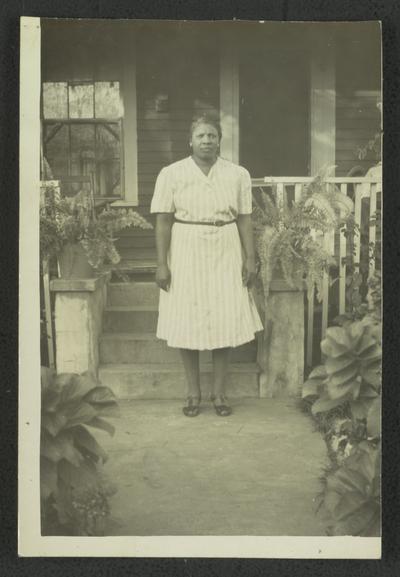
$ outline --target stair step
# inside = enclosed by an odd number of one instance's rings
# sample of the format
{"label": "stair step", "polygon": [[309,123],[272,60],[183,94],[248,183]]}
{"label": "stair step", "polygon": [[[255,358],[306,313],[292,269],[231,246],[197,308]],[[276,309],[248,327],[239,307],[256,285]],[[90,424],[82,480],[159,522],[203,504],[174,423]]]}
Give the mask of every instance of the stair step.
{"label": "stair step", "polygon": [[158,307],[155,303],[154,305],[128,306],[107,306],[104,312],[103,329],[106,332],[120,332],[124,333],[129,332],[155,332],[157,327],[158,313]]}
{"label": "stair step", "polygon": [[[165,341],[158,339],[154,333],[137,332],[113,333],[110,332],[101,334],[99,341],[99,351],[101,364],[115,363],[119,364],[126,363],[172,363],[179,362],[181,357],[178,349],[168,347]],[[256,362],[256,349],[255,340],[232,349],[231,361],[239,363],[244,362]],[[205,362],[211,361],[211,351],[202,351],[199,358]]]}
{"label": "stair step", "polygon": [[156,269],[156,256],[146,259],[145,260],[141,254],[139,258],[122,258],[120,263],[111,265],[104,265],[103,270],[112,272],[112,283],[121,281],[121,275],[126,283],[133,280],[137,282],[154,282],[154,280]]}
{"label": "stair step", "polygon": [[156,252],[155,243],[152,244],[152,246],[144,247],[136,247],[133,240],[131,244],[129,241],[128,246],[118,246],[118,251],[122,259],[127,260],[140,260],[144,259],[151,260],[156,260]]}
{"label": "stair step", "polygon": [[[162,364],[148,363],[150,364],[104,364],[99,366],[99,380],[105,386],[109,386],[119,399],[183,399],[186,394],[186,381],[183,367],[181,363]],[[227,381],[228,383],[226,390],[227,396],[232,398],[259,397],[259,366],[255,363],[231,363]],[[206,363],[200,365],[202,392],[205,399],[209,396],[212,380],[212,363]]]}
{"label": "stair step", "polygon": [[107,297],[108,307],[131,307],[141,306],[158,307],[159,295],[160,288],[153,282],[139,282],[131,281],[133,282],[111,283],[108,286]]}

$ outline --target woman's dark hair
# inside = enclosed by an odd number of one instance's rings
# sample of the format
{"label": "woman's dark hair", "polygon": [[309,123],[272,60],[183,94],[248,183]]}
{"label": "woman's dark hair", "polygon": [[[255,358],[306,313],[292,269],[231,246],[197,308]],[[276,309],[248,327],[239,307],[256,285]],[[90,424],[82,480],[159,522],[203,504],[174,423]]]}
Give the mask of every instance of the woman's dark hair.
{"label": "woman's dark hair", "polygon": [[211,112],[203,112],[195,115],[192,119],[190,130],[190,137],[197,126],[197,125],[202,124],[208,124],[214,127],[217,131],[220,140],[222,137],[222,131],[218,114],[210,111]]}

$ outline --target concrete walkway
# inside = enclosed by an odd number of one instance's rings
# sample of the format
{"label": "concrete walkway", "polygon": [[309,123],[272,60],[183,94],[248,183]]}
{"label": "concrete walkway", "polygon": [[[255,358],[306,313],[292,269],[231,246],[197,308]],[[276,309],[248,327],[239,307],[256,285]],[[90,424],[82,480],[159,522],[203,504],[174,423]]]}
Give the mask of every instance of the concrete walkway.
{"label": "concrete walkway", "polygon": [[261,399],[239,399],[231,402],[235,413],[227,418],[217,417],[210,403],[203,403],[203,411],[197,418],[191,419],[182,415],[179,401],[123,401],[122,406],[122,418],[113,420],[117,430],[113,439],[103,434],[99,440],[109,453],[109,458],[104,470],[119,487],[111,502],[113,519],[108,530],[108,535],[224,535],[317,536],[325,534],[322,522],[315,513],[315,497],[321,488],[318,479],[327,460],[325,446],[321,434],[313,431],[311,419],[296,408],[293,400]]}

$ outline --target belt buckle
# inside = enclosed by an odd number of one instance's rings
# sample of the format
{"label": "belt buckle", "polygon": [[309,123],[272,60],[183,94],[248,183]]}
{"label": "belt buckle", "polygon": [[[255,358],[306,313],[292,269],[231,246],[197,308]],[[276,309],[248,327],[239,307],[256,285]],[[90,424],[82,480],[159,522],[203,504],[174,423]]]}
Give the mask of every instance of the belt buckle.
{"label": "belt buckle", "polygon": [[215,226],[220,227],[224,225],[225,224],[223,220],[215,220],[214,223]]}

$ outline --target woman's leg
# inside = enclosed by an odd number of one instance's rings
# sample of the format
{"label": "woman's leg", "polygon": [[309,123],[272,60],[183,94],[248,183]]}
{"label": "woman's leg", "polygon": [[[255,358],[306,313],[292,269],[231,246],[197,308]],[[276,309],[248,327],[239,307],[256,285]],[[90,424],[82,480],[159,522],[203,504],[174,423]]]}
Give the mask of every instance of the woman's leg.
{"label": "woman's leg", "polygon": [[188,396],[200,396],[200,383],[199,360],[199,350],[184,349],[180,349],[181,356],[184,366],[186,377],[187,384]]}
{"label": "woman's leg", "polygon": [[229,364],[230,348],[222,348],[218,349],[214,349],[212,352],[213,359],[214,381],[213,395],[216,397],[215,404],[221,404],[221,401],[217,398],[225,394],[226,377],[228,370]]}

